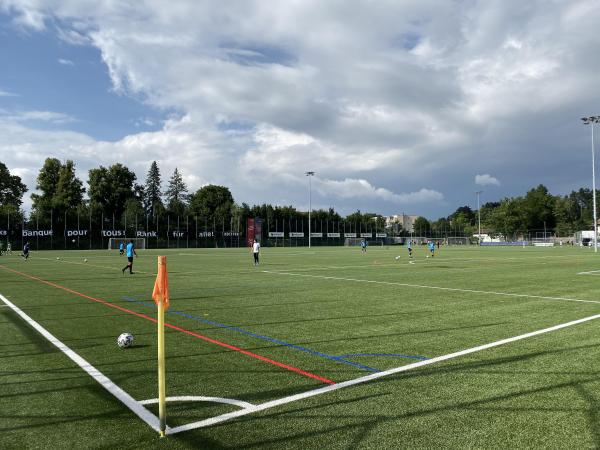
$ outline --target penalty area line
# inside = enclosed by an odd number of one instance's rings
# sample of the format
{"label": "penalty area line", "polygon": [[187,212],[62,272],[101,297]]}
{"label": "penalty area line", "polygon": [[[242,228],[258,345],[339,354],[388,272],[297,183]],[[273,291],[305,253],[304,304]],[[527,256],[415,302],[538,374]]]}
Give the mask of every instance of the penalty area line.
{"label": "penalty area line", "polygon": [[504,345],[579,324],[600,318],[600,314],[591,316],[516,336],[455,352],[376,373],[328,386],[267,402],[240,410],[224,414],[207,419],[171,428],[170,435],[199,428],[211,426],[247,415],[305,399],[367,382],[399,373],[404,372],[477,352]]}
{"label": "penalty area line", "polygon": [[482,294],[522,298],[530,298],[543,300],[564,301],[585,303],[600,304],[600,301],[588,300],[564,297],[556,297],[525,294],[511,293],[480,290],[456,288],[426,285],[413,284],[407,283],[382,281],[340,277],[304,274],[288,272],[282,272],[263,270],[263,273],[279,275],[302,277],[341,281],[346,281],[362,283],[377,284],[387,285],[438,290]]}
{"label": "penalty area line", "polygon": [[[99,383],[104,388],[153,429],[158,432],[160,431],[159,423],[159,419],[136,400],[78,354],[71,349],[48,331],[0,293],[0,299],[10,308],[34,329],[55,346],[70,359]],[[167,426],[167,434],[170,430]]]}

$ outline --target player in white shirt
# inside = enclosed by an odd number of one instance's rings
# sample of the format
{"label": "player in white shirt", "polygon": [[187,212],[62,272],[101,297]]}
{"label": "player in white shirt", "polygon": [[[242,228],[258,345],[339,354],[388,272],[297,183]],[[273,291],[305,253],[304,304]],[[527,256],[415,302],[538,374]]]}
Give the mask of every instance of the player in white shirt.
{"label": "player in white shirt", "polygon": [[252,248],[254,260],[254,265],[258,265],[259,263],[260,244],[258,241],[254,240]]}

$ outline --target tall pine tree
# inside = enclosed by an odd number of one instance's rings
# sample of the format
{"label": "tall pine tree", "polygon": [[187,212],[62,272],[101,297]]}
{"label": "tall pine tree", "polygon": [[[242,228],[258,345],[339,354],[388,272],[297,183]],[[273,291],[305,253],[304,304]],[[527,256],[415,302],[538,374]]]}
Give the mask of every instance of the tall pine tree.
{"label": "tall pine tree", "polygon": [[184,214],[186,206],[188,189],[180,173],[176,167],[173,175],[169,181],[168,188],[165,194],[167,201],[167,208],[169,212],[174,215],[181,216]]}
{"label": "tall pine tree", "polygon": [[153,161],[148,171],[144,189],[144,199],[143,204],[146,214],[153,217],[159,213],[164,209],[161,192],[161,175],[156,161]]}

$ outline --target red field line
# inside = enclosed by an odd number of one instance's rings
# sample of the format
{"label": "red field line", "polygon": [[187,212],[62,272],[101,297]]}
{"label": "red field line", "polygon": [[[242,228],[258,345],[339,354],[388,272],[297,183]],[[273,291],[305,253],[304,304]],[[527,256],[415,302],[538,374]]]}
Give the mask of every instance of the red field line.
{"label": "red field line", "polygon": [[[336,383],[331,380],[293,366],[279,362],[257,354],[217,340],[208,337],[186,329],[165,322],[165,326],[172,329],[225,348],[241,353],[245,355],[264,362],[302,375],[331,385]],[[139,313],[101,299],[90,296],[63,286],[31,275],[0,265],[0,268],[5,270],[41,283],[93,301],[138,317],[152,322],[157,323],[156,319],[145,314]]]}

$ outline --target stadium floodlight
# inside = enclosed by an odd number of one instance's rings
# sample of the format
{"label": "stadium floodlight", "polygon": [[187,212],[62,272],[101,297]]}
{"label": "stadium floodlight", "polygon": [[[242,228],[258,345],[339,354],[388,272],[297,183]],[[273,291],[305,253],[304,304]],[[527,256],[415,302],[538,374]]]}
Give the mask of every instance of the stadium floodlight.
{"label": "stadium floodlight", "polygon": [[304,173],[309,179],[309,225],[308,229],[309,239],[309,248],[311,248],[311,212],[312,208],[311,201],[311,178],[315,175],[315,171],[308,171]]}
{"label": "stadium floodlight", "polygon": [[478,219],[478,236],[479,244],[481,247],[481,223],[480,204],[480,194],[484,191],[476,191],[477,199]]}
{"label": "stadium floodlight", "polygon": [[592,155],[592,179],[593,201],[593,209],[594,231],[594,252],[598,252],[598,241],[597,236],[598,232],[597,225],[596,193],[595,180],[595,160],[594,137],[594,124],[600,123],[600,116],[590,116],[582,118],[584,125],[591,124],[591,133]]}

